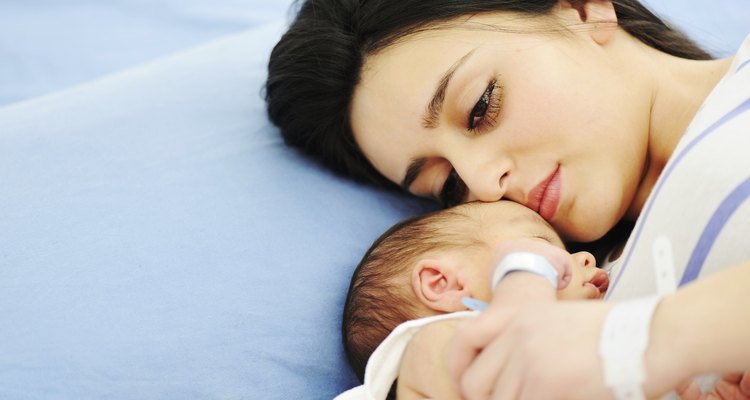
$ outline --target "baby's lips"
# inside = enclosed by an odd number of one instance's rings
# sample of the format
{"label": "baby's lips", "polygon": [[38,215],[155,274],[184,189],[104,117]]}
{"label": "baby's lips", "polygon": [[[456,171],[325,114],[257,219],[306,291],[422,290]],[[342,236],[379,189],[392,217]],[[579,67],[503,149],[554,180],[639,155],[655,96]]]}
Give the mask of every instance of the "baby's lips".
{"label": "baby's lips", "polygon": [[602,296],[607,290],[609,286],[609,276],[604,270],[598,269],[594,275],[587,283],[589,283],[596,287]]}

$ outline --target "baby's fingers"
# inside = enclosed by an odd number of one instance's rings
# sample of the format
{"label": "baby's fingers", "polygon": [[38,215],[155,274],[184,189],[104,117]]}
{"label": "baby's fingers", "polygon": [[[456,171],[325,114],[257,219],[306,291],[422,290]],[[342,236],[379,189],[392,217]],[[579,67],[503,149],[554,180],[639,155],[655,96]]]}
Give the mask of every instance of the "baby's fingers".
{"label": "baby's fingers", "polygon": [[702,392],[698,384],[694,380],[690,379],[689,380],[683,381],[675,390],[681,400],[702,400],[706,398],[706,397]]}

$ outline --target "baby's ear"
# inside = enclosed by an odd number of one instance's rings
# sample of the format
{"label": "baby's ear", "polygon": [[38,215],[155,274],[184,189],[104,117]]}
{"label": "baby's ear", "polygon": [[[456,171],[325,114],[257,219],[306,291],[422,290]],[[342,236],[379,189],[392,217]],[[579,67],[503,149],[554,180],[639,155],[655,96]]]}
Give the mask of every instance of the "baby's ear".
{"label": "baby's ear", "polygon": [[458,266],[447,260],[435,259],[422,259],[416,265],[413,271],[412,278],[412,287],[418,299],[423,305],[436,312],[445,313],[458,311],[467,309],[460,300],[464,297],[470,296],[468,289],[464,283],[463,279],[458,272]]}

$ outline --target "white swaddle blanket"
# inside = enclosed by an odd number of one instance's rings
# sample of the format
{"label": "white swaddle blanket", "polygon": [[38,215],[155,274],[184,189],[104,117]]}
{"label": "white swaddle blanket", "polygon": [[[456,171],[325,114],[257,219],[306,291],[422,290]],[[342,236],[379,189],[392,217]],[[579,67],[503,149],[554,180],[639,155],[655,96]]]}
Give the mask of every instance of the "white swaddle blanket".
{"label": "white swaddle blanket", "polygon": [[364,384],[351,389],[337,396],[334,400],[382,400],[386,398],[393,383],[397,379],[401,359],[412,337],[424,326],[430,323],[442,320],[475,316],[479,313],[475,311],[464,311],[434,316],[405,322],[398,326],[381,344],[373,353],[368,362],[365,373]]}

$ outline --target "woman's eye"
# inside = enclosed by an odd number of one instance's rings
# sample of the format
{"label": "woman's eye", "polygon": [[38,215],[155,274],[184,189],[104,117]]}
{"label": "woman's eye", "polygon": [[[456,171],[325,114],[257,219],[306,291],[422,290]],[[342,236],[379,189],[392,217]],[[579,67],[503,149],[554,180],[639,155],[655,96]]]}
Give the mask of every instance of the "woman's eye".
{"label": "woman's eye", "polygon": [[500,97],[498,92],[500,92],[497,82],[493,79],[489,84],[469,114],[467,125],[471,133],[479,133],[488,127],[494,126],[500,107]]}
{"label": "woman's eye", "polygon": [[451,207],[461,203],[465,200],[467,192],[467,188],[465,184],[458,175],[455,169],[452,168],[445,181],[439,195],[439,200],[445,208]]}

